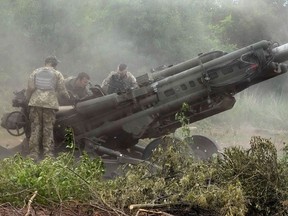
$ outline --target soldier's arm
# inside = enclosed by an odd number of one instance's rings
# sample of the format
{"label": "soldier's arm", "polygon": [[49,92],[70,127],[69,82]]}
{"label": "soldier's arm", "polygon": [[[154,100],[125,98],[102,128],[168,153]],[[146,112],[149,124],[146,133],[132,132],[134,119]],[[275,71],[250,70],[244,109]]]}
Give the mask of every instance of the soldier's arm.
{"label": "soldier's arm", "polygon": [[130,77],[129,75],[130,79],[131,83],[132,83],[132,87],[134,88],[138,88],[139,86],[135,77],[132,73],[129,73]]}
{"label": "soldier's arm", "polygon": [[31,73],[28,79],[28,86],[26,92],[26,100],[29,102],[30,99],[32,94],[35,90],[35,83],[34,79],[35,71],[32,73]]}
{"label": "soldier's arm", "polygon": [[103,81],[101,85],[101,87],[106,94],[109,86],[109,84],[110,80],[112,76],[112,73],[110,73]]}
{"label": "soldier's arm", "polygon": [[134,75],[132,80],[133,86],[134,88],[138,88],[139,86],[135,77],[134,78]]}
{"label": "soldier's arm", "polygon": [[64,83],[65,87],[68,92],[71,91],[69,92],[73,92],[73,86],[72,81],[75,80],[71,77],[67,77],[69,78],[64,79]]}
{"label": "soldier's arm", "polygon": [[70,99],[70,96],[65,86],[64,78],[62,74],[58,71],[57,72],[57,82],[56,91],[61,95],[62,95],[68,99]]}

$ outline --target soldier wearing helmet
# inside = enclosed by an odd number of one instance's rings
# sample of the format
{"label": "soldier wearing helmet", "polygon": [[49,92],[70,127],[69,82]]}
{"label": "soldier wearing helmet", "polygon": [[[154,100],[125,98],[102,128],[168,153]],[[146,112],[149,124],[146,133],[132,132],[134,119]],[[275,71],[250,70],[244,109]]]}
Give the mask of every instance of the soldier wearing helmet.
{"label": "soldier wearing helmet", "polygon": [[43,156],[53,156],[54,148],[53,128],[56,118],[56,112],[59,108],[59,102],[58,104],[57,94],[63,95],[67,98],[70,98],[64,84],[64,80],[63,76],[60,72],[56,70],[56,67],[59,62],[55,56],[50,56],[45,59],[45,65],[33,71],[29,77],[28,82],[28,87],[26,93],[26,97],[28,102],[29,110],[29,118],[31,125],[31,135],[29,141],[29,156],[36,161],[41,158],[41,154],[40,149],[43,149]]}

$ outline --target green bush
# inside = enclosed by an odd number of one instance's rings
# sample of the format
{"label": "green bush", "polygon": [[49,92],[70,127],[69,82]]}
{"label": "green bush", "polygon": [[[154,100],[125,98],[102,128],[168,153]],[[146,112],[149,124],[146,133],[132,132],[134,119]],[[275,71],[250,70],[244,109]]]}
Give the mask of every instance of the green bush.
{"label": "green bush", "polygon": [[84,155],[77,161],[69,154],[63,154],[55,160],[51,158],[47,158],[39,163],[36,163],[29,159],[24,159],[18,155],[12,158],[10,158],[0,161],[1,172],[0,177],[0,192],[1,190],[0,202],[9,202],[18,205],[31,196],[31,194],[37,191],[36,203],[46,205],[52,202],[60,203],[63,201],[72,200],[76,199],[86,201],[91,199],[90,192],[90,183],[101,178],[104,170],[102,162],[99,158],[91,159]]}
{"label": "green bush", "polygon": [[0,161],[0,203],[8,203],[22,207],[36,190],[38,193],[32,204],[48,206],[56,205],[71,201],[77,201],[104,209],[115,215],[131,215],[135,213],[127,208],[132,204],[140,204],[163,205],[161,210],[181,214],[185,206],[185,211],[208,211],[210,215],[283,215],[287,214],[288,192],[287,184],[288,180],[287,156],[288,152],[286,148],[282,159],[278,159],[275,147],[270,140],[258,137],[252,137],[250,143],[251,147],[247,149],[236,147],[225,148],[222,154],[212,158],[208,161],[197,161],[193,159],[186,143],[175,142],[172,138],[165,137],[165,144],[155,150],[149,162],[144,162],[137,165],[126,165],[122,168],[125,174],[113,180],[102,180],[103,162],[98,158],[92,159],[84,154],[78,161],[69,154],[63,154],[55,159],[47,158],[39,163],[35,163],[29,159],[24,159],[18,156]]}

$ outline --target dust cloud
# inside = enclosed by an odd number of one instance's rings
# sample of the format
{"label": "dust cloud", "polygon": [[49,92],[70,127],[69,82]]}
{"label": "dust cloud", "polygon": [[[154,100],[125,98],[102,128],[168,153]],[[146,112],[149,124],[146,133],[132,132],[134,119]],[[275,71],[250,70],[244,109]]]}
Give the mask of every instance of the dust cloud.
{"label": "dust cloud", "polygon": [[[49,55],[56,55],[61,61],[57,68],[66,76],[76,75],[80,72],[87,72],[92,78],[94,82],[100,84],[110,71],[115,70],[120,63],[126,63],[131,71],[137,76],[148,70],[157,64],[157,55],[146,56],[142,53],[138,51],[136,46],[133,41],[133,35],[130,35],[125,32],[125,26],[130,24],[121,21],[116,29],[110,29],[110,23],[115,21],[117,18],[118,9],[133,7],[133,3],[128,4],[110,1],[86,1],[70,0],[69,3],[62,1],[55,0],[47,1],[42,0],[38,1],[27,1],[21,5],[19,2],[6,0],[1,3],[2,18],[0,24],[0,46],[1,50],[0,57],[0,73],[6,80],[10,87],[14,87],[18,89],[26,87],[27,77],[35,68],[42,66],[45,58]],[[107,6],[115,7],[115,16],[112,11],[111,17],[104,14],[107,10]],[[106,19],[103,19],[95,12],[101,12]],[[17,76],[10,77],[7,73],[12,73]],[[127,21],[131,15],[127,13]],[[153,6],[151,2],[151,7],[146,8],[149,10]],[[138,14],[132,14],[134,18]],[[130,9],[126,11],[133,11],[133,8]],[[138,13],[136,8],[134,13]]]}
{"label": "dust cloud", "polygon": [[[84,1],[72,0],[68,2],[56,0],[46,1],[42,0],[36,1],[29,0],[20,4],[18,1],[11,1],[5,0],[1,1],[0,42],[0,72],[3,82],[9,86],[14,85],[18,88],[25,88],[27,77],[32,70],[42,65],[45,57],[49,55],[55,55],[60,59],[59,70],[66,76],[71,76],[83,71],[87,72],[93,79],[95,83],[101,83],[110,71],[115,69],[119,63],[126,63],[135,75],[139,75],[153,67],[163,64],[173,64],[177,62],[167,62],[163,57],[166,52],[152,53],[141,53],[135,43],[135,35],[129,35],[125,30],[127,25],[131,24],[129,18],[136,19],[146,13],[158,13],[159,3],[168,8],[171,2],[151,1],[147,1],[142,4],[142,9],[137,8],[140,4],[123,1]],[[241,19],[244,24],[253,22],[257,28],[252,29],[243,36],[243,32],[239,32],[238,42],[246,45],[250,44],[249,38],[272,39],[281,43],[287,42],[288,28],[285,17],[276,19],[267,16],[265,20],[256,18],[252,11],[256,7],[258,12],[263,8],[270,8],[269,2],[255,5],[258,1],[240,1],[233,1],[238,7],[234,7],[236,19]],[[184,8],[194,6],[187,1],[177,2],[172,6],[183,8],[183,18],[188,12]],[[169,34],[175,34],[178,30],[172,23],[166,27]],[[207,44],[203,43],[200,47],[196,52],[203,52],[208,51]],[[139,23],[138,27],[142,24],[152,28],[148,25],[161,25],[157,23],[149,23],[148,19],[145,23]],[[187,27],[187,33],[196,38],[195,32]],[[205,30],[200,30],[201,26],[197,26],[198,34],[204,34]],[[126,17],[121,14],[121,10],[129,12]],[[176,53],[187,47],[177,47]],[[224,11],[225,1],[217,1],[221,3]],[[145,42],[142,48],[149,46],[149,42]],[[10,72],[17,76],[11,77],[6,73]],[[165,37],[166,31],[157,35]],[[195,56],[185,56],[184,61]],[[188,20],[192,25],[196,25],[194,21]],[[110,29],[113,23],[116,28]],[[155,40],[152,34],[150,40]],[[201,35],[204,39],[208,35]],[[117,22],[118,17],[122,18]]]}
{"label": "dust cloud", "polygon": [[[45,57],[49,55],[56,55],[61,61],[57,68],[66,76],[76,75],[83,71],[88,73],[92,77],[94,82],[100,84],[110,71],[115,70],[118,64],[122,63],[126,63],[131,71],[139,76],[139,70],[147,70],[151,65],[156,64],[153,59],[143,55],[136,50],[135,46],[129,37],[116,29],[106,29],[113,20],[95,20],[89,21],[88,15],[93,17],[93,7],[99,12],[98,7],[105,9],[105,2],[101,1],[81,1],[71,0],[67,5],[67,2],[55,0],[49,1],[25,1],[22,5],[16,1],[9,1],[5,0],[0,2],[1,8],[0,35],[0,71],[2,87],[10,89],[14,87],[18,89],[25,88],[28,76],[34,69],[43,65]],[[90,8],[85,4],[90,4]],[[88,9],[92,11],[84,11]]]}

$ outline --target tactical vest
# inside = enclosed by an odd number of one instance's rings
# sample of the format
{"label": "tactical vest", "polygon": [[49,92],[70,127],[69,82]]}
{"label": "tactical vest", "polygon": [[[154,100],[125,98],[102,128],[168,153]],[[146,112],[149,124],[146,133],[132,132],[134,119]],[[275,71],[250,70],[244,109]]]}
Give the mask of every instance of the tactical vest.
{"label": "tactical vest", "polygon": [[35,77],[35,87],[36,89],[45,90],[55,90],[56,84],[56,76],[53,70],[54,69],[45,68],[43,68],[36,72]]}
{"label": "tactical vest", "polygon": [[111,78],[108,86],[107,92],[108,94],[115,93],[123,93],[127,90],[127,86],[124,80],[120,78],[121,77],[117,74],[113,74]]}

